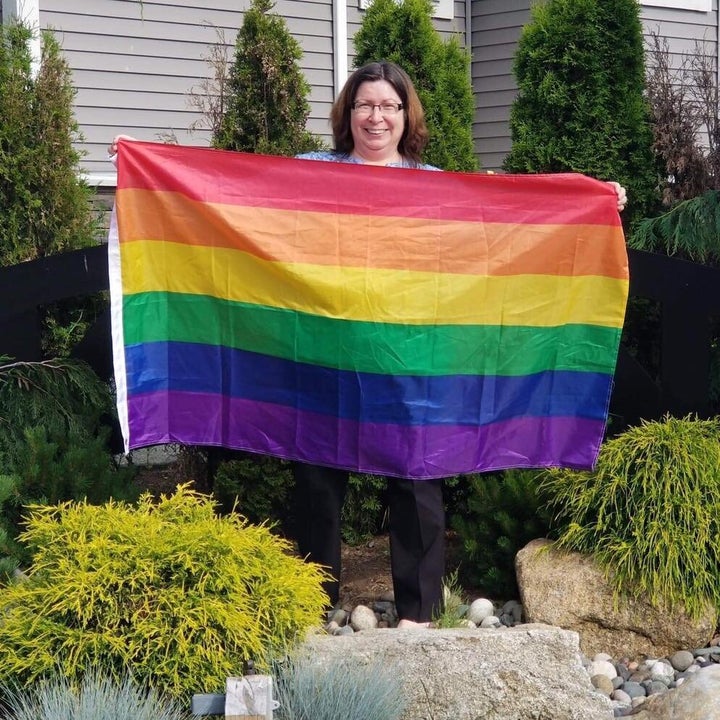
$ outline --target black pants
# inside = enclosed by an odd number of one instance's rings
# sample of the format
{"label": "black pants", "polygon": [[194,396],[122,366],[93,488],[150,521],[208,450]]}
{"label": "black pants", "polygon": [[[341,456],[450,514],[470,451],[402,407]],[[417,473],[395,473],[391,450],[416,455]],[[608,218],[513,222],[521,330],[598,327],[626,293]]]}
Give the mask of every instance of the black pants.
{"label": "black pants", "polygon": [[[391,565],[396,607],[400,618],[422,622],[432,620],[433,612],[439,610],[442,596],[442,580],[445,569],[445,522],[441,480],[413,480],[388,477],[388,499],[390,518],[390,539]],[[299,463],[293,463],[296,491],[296,534],[300,553],[312,561],[328,567],[334,579],[324,587],[333,605],[338,602],[341,565],[341,511],[347,490],[348,472],[336,469]]]}

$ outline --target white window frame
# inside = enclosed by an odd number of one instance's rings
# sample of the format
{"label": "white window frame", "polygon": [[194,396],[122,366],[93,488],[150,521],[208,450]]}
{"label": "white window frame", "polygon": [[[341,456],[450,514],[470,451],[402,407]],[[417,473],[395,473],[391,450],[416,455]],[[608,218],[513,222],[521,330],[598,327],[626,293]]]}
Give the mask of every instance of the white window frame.
{"label": "white window frame", "polygon": [[703,12],[711,12],[712,8],[712,0],[640,0],[641,5],[648,6],[662,7],[672,9],[676,9]]}
{"label": "white window frame", "polygon": [[32,73],[34,77],[39,70],[41,55],[40,28],[40,17],[39,0],[2,0],[2,17],[0,17],[0,22],[7,23],[14,19],[20,19],[27,27],[33,31],[33,35],[30,41],[30,48],[32,60]]}
{"label": "white window frame", "polygon": [[[432,0],[434,8],[433,15],[434,18],[450,20],[454,20],[454,0]],[[372,2],[372,0],[358,0],[358,8],[361,10],[366,10]]]}

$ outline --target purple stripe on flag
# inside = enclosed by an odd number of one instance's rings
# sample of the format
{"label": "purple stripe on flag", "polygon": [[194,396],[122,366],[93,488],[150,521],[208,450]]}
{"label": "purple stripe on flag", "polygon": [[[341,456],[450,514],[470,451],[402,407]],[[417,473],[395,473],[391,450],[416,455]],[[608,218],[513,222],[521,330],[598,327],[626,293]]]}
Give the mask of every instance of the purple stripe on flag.
{"label": "purple stripe on flag", "polygon": [[588,469],[594,464],[605,430],[604,421],[572,417],[526,417],[480,426],[437,425],[427,426],[401,426],[389,424],[360,423],[277,405],[230,398],[218,395],[177,392],[159,392],[130,397],[128,401],[131,448],[175,442],[236,448],[302,461],[371,473],[426,479],[515,467],[534,467],[561,466]]}

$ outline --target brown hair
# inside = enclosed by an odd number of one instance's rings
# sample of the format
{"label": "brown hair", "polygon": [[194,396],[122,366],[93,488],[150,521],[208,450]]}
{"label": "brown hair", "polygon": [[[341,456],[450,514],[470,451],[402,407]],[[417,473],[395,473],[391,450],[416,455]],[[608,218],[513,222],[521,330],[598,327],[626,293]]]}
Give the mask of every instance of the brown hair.
{"label": "brown hair", "polygon": [[424,112],[416,91],[407,73],[394,63],[382,61],[367,64],[354,71],[348,79],[331,109],[330,117],[336,151],[340,153],[350,153],[354,146],[351,130],[350,115],[358,88],[362,83],[383,80],[391,84],[398,94],[403,105],[405,114],[405,128],[397,149],[403,157],[415,163],[420,163],[422,152],[428,141],[429,136],[424,118]]}

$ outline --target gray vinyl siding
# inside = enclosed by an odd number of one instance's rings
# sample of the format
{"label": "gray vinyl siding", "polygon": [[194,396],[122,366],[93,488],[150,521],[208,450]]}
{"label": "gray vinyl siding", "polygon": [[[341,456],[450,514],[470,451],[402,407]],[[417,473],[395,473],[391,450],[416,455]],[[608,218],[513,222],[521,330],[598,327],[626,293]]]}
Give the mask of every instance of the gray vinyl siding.
{"label": "gray vinyl siding", "polygon": [[[81,149],[86,155],[82,167],[92,178],[113,173],[105,155],[108,142],[117,133],[127,133],[146,140],[158,140],[173,134],[181,144],[209,145],[209,131],[203,128],[191,134],[188,128],[202,116],[190,103],[189,93],[200,90],[200,83],[212,73],[205,58],[221,31],[232,55],[234,42],[249,0],[214,0],[210,9],[203,0],[143,0],[142,4],[137,0],[42,0],[40,7],[40,25],[56,32],[72,71],[76,91],[76,116],[84,138]],[[331,0],[278,0],[274,10],[286,19],[290,31],[305,52],[301,66],[311,87],[309,130],[327,134],[327,117],[333,95],[332,16]]]}
{"label": "gray vinyl siding", "polygon": [[717,14],[718,4],[717,0],[713,0],[711,12],[700,12],[649,6],[643,6],[641,12],[645,31],[649,41],[652,32],[666,39],[671,58],[672,65],[678,68],[682,63],[684,57],[695,54],[696,44],[700,46],[706,55],[712,58],[718,58],[718,19]]}
{"label": "gray vinyl siding", "polygon": [[[107,144],[114,135],[123,133],[147,140],[160,140],[173,136],[182,144],[209,145],[209,131],[205,128],[188,131],[202,117],[190,101],[190,93],[201,91],[201,82],[213,72],[206,60],[210,46],[217,42],[220,32],[228,47],[230,57],[243,14],[251,0],[215,0],[210,8],[204,0],[143,0],[142,4],[137,0],[42,0],[40,4],[40,25],[56,32],[72,70],[76,95],[76,116],[84,138],[79,148],[85,153],[83,168],[94,181],[105,175],[109,183],[113,172],[106,158]],[[299,42],[304,54],[300,64],[311,89],[309,99],[311,107],[308,129],[330,142],[328,117],[334,94],[334,77],[332,0],[277,0],[273,11],[285,18],[291,33]],[[464,43],[465,3],[460,0],[454,4],[454,20],[435,19],[435,26],[444,36],[459,32]],[[347,7],[348,21],[348,67],[353,68],[352,39],[364,16],[357,0],[349,0]]]}
{"label": "gray vinyl siding", "polygon": [[[221,31],[231,57],[235,38],[250,0],[214,0],[211,7],[203,0],[84,0],[40,0],[40,25],[56,31],[71,67],[76,91],[76,116],[85,140],[79,146],[86,155],[82,166],[93,178],[113,176],[106,158],[106,145],[115,134],[127,133],[146,140],[157,140],[173,134],[181,144],[208,145],[209,133],[206,128],[190,134],[188,128],[201,117],[188,98],[212,72],[205,58]],[[516,93],[512,62],[523,25],[528,21],[533,0],[472,0],[471,26],[472,72],[476,111],[473,133],[476,151],[485,170],[498,170],[510,147],[509,112]],[[334,73],[332,0],[278,0],[274,10],[286,19],[290,31],[303,48],[302,70],[311,87],[309,130],[329,140],[328,114],[334,95]],[[713,0],[712,13],[642,6],[642,17],[646,32],[657,30],[666,37],[677,65],[685,53],[694,53],[696,40],[704,40],[707,54],[718,57],[717,0]],[[466,2],[456,0],[453,20],[435,18],[434,25],[445,37],[456,33],[465,45]],[[353,38],[365,15],[358,0],[347,0],[347,67],[352,70],[354,57]]]}
{"label": "gray vinyl siding", "polygon": [[475,95],[475,121],[473,127],[475,149],[484,170],[498,170],[510,149],[509,116],[510,107],[516,95],[517,90],[512,71],[512,62],[523,25],[530,19],[530,0],[474,0],[472,7],[472,78]]}
{"label": "gray vinyl siding", "polygon": [[[476,114],[473,130],[476,152],[485,170],[498,170],[511,147],[509,124],[510,108],[517,91],[512,71],[512,62],[523,25],[529,20],[532,0],[474,0],[472,6],[472,76],[476,102]],[[667,39],[674,66],[678,66],[685,55],[694,53],[696,41],[704,41],[704,52],[716,60],[718,56],[718,0],[713,0],[713,12],[700,12],[641,5],[641,17],[647,38],[652,30]]]}

